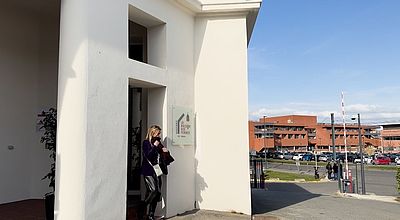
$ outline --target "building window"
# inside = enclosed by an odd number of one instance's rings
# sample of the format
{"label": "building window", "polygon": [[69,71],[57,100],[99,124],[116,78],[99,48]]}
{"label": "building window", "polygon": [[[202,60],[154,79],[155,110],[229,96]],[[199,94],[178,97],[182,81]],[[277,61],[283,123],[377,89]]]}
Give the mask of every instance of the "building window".
{"label": "building window", "polygon": [[155,17],[129,4],[128,33],[128,58],[144,63],[162,68],[166,68],[166,23]]}
{"label": "building window", "polygon": [[132,21],[129,21],[129,48],[128,54],[129,58],[137,61],[147,63],[147,28],[143,26]]}

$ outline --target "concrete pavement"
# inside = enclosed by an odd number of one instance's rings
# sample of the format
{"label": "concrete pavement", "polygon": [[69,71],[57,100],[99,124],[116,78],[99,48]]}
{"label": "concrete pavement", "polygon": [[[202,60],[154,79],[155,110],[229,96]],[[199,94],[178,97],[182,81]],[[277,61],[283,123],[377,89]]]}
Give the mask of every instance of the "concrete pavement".
{"label": "concrete pavement", "polygon": [[305,183],[267,183],[267,190],[252,190],[253,208],[253,217],[260,217],[264,216],[271,217],[275,217],[279,219],[363,219],[367,220],[384,219],[399,219],[400,213],[400,203],[393,203],[371,200],[364,200],[344,197],[336,194],[337,186],[335,183],[323,183],[319,184]]}
{"label": "concrete pavement", "polygon": [[361,219],[365,220],[386,219],[400,219],[400,202],[395,201],[395,196],[380,196],[372,194],[365,195],[349,194],[339,194],[337,188],[337,182],[311,183],[267,183],[267,189],[252,189],[252,216],[234,213],[205,210],[194,210],[172,218],[174,220],[215,220],[219,219],[238,220],[251,219],[255,220],[298,219]]}
{"label": "concrete pavement", "polygon": [[230,220],[247,220],[251,219],[251,216],[242,214],[226,212],[222,212],[209,210],[194,210],[187,212],[180,215],[168,219],[175,220],[219,220],[223,219]]}
{"label": "concrete pavement", "polygon": [[377,201],[388,202],[398,204],[400,204],[400,195],[399,197],[393,196],[381,196],[373,194],[368,194],[364,195],[352,193],[345,193],[339,194],[338,192],[338,195],[345,197],[353,198],[367,200],[373,200]]}
{"label": "concrete pavement", "polygon": [[[396,171],[387,171],[381,170],[367,169],[365,170],[366,184],[366,189],[367,193],[373,193],[377,195],[388,196],[394,196],[398,195],[397,191],[396,178],[395,179]],[[297,172],[297,168],[295,164],[291,164],[273,163],[269,162],[267,168],[277,170],[288,172]],[[310,163],[310,165],[300,165],[300,172],[307,174],[314,175],[314,169],[315,163]],[[319,170],[320,175],[325,175],[326,171],[325,167],[320,167]],[[355,179],[355,167],[352,163],[349,169],[352,169],[352,173]],[[361,188],[361,182],[359,178],[359,188]],[[360,170],[357,174],[360,175]]]}

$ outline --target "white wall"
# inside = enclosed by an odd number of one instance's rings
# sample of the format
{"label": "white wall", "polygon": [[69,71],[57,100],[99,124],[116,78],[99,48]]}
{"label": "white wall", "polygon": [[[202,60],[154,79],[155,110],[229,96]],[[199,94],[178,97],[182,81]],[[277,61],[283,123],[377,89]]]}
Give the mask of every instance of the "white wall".
{"label": "white wall", "polygon": [[[143,83],[149,88],[149,108],[157,105],[152,101],[164,102],[161,109],[148,109],[148,125],[155,122],[162,123],[163,134],[167,141],[167,145],[176,160],[169,168],[170,173],[165,184],[167,193],[165,213],[167,217],[193,209],[196,199],[200,208],[242,212],[250,215],[250,197],[247,143],[247,85],[246,20],[245,15],[233,17],[201,17],[195,22],[194,15],[173,1],[147,0],[68,0],[63,3],[61,15],[60,71],[58,103],[60,113],[59,118],[56,209],[58,219],[125,219],[126,208],[128,87],[130,82]],[[128,3],[165,24],[161,29],[154,29],[154,32],[165,33],[165,44],[159,41],[163,38],[151,38],[162,46],[160,56],[149,56],[149,63],[154,62],[158,67],[127,59],[128,29]],[[193,109],[196,103],[197,118],[197,142],[195,158],[195,146],[172,146],[172,106],[180,106]],[[230,152],[228,160],[221,161],[221,155],[225,156]],[[154,53],[154,47],[150,52]]]}
{"label": "white wall", "polygon": [[251,215],[251,207],[249,177],[247,117],[248,117],[247,96],[247,56],[246,21],[245,16],[227,17],[199,17],[196,21],[196,56],[195,101],[197,120],[197,140],[196,157],[198,161],[197,168],[197,190],[196,199],[201,209],[208,209],[240,212]]}
{"label": "white wall", "polygon": [[[176,160],[170,167],[170,174],[167,181],[167,202],[166,213],[168,217],[194,208],[194,146],[188,146],[184,148],[170,145],[171,130],[169,124],[173,121],[168,109],[175,105],[193,108],[193,32],[194,18],[169,1],[149,0],[144,1],[134,0],[70,0],[64,2],[61,17],[60,79],[59,83],[59,130],[58,137],[57,190],[56,210],[58,219],[124,219],[126,206],[127,133],[128,89],[129,78],[148,82],[157,87],[166,87],[165,91],[157,94],[166,94],[165,106],[162,112],[163,129],[168,146]],[[127,59],[128,2],[149,14],[156,14],[158,19],[166,23],[164,31],[166,32],[165,69]],[[160,56],[155,62],[163,62]]]}
{"label": "white wall", "polygon": [[[47,180],[40,180],[50,169],[49,153],[40,142],[41,132],[36,131],[37,114],[42,110],[52,107],[56,107],[57,83],[58,28],[58,22],[57,17],[41,15],[31,10],[3,1],[0,5],[0,27],[4,30],[0,36],[0,174],[1,178],[0,185],[0,204],[19,200],[43,197],[45,193],[50,191]],[[14,150],[8,150],[8,145],[15,146]]]}

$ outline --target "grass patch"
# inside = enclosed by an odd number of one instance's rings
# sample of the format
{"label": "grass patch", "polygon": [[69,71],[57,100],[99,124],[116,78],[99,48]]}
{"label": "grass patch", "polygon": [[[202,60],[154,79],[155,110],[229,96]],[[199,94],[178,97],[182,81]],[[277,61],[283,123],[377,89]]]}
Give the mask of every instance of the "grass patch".
{"label": "grass patch", "polygon": [[[365,167],[368,169],[380,170],[384,170],[395,171],[397,170],[396,166],[378,165],[366,165]],[[283,160],[277,159],[267,159],[267,162],[275,163],[288,164],[296,164],[296,162],[292,160],[287,160],[281,159]],[[303,165],[315,165],[315,161],[300,161],[300,164]],[[320,167],[324,167],[328,164],[325,162],[320,162],[319,160],[318,165]],[[349,166],[354,166],[354,163],[349,162]],[[360,166],[359,162],[356,166]],[[344,167],[344,163],[342,163],[343,165]]]}
{"label": "grass patch", "polygon": [[[296,161],[292,160],[287,160],[281,159],[283,160],[277,159],[267,159],[267,162],[277,163],[286,164],[296,164]],[[303,165],[315,165],[315,161],[300,161],[300,164]],[[328,163],[324,162],[319,161],[318,164],[318,166],[326,166],[326,164]]]}
{"label": "grass patch", "polygon": [[368,165],[367,166],[366,165],[367,169],[383,170],[387,170],[396,171],[397,167],[396,169],[396,166],[392,166],[378,165]]}
{"label": "grass patch", "polygon": [[283,172],[267,170],[267,179],[274,179],[279,178],[279,180],[289,181],[293,181],[296,179],[305,179],[305,181],[319,181],[319,179],[315,179],[313,175],[302,174]]}

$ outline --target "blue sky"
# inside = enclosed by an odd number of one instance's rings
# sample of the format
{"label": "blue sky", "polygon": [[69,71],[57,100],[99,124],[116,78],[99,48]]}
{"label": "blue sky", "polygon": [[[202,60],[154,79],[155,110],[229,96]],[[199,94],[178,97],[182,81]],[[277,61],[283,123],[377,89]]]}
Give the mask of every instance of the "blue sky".
{"label": "blue sky", "polygon": [[256,120],[264,115],[269,116],[296,114],[317,115],[319,122],[330,123],[330,112],[334,112],[337,120],[341,120],[340,95],[343,90],[345,97],[346,114],[348,119],[357,113],[361,114],[362,123],[380,123],[384,122],[400,123],[400,0],[264,0],[253,33],[249,46],[248,54],[249,64],[249,119]]}

